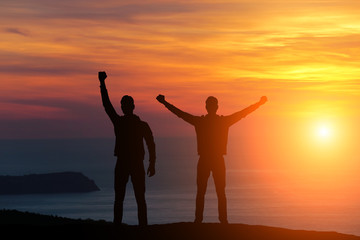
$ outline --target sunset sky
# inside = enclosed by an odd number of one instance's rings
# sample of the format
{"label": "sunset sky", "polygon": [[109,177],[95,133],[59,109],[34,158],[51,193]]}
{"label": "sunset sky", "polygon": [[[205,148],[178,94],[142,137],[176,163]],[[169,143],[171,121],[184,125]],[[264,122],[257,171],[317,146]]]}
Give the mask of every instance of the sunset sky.
{"label": "sunset sky", "polygon": [[360,2],[345,0],[295,0],[180,1],[74,0],[53,1],[43,0],[2,0],[0,4],[0,67],[1,86],[0,105],[0,139],[37,138],[70,138],[113,137],[113,130],[101,104],[97,71],[106,71],[108,75],[107,84],[110,97],[117,110],[121,113],[119,101],[124,94],[132,95],[135,100],[137,114],[150,124],[156,137],[195,135],[192,127],[173,116],[154,99],[159,93],[164,94],[169,102],[194,115],[205,114],[204,101],[211,94],[219,99],[219,114],[226,115],[242,109],[256,102],[265,94],[269,99],[267,103],[233,128],[230,137],[243,140],[243,145],[276,159],[304,159],[308,156],[319,159],[325,158],[331,166],[333,158],[350,160],[342,167],[352,168],[360,153],[356,145],[360,139],[358,123],[360,119],[359,101],[360,97]]}

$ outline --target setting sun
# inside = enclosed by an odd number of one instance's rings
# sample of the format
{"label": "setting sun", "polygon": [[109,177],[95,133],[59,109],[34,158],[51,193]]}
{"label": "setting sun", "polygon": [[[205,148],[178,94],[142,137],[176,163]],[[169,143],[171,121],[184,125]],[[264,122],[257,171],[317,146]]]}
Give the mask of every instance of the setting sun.
{"label": "setting sun", "polygon": [[323,139],[327,139],[331,137],[332,133],[332,132],[329,126],[324,125],[319,127],[318,126],[317,133],[318,137]]}

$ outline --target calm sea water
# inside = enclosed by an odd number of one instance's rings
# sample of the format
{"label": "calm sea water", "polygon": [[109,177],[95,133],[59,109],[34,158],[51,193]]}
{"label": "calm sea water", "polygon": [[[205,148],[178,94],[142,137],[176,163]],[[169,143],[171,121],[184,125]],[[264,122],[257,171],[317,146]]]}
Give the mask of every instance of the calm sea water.
{"label": "calm sea water", "polygon": [[[60,140],[0,140],[0,175],[19,175],[35,173],[43,173],[67,171],[79,171],[95,181],[102,191],[77,194],[8,195],[0,195],[0,209],[12,209],[73,218],[90,219],[101,219],[112,221],[114,196],[113,187],[113,174],[115,163],[115,159],[112,154],[113,150],[113,139],[64,139]],[[311,201],[309,197],[302,199],[292,186],[283,181],[272,181],[270,176],[278,174],[270,169],[260,169],[245,163],[251,161],[251,156],[244,150],[232,151],[238,148],[235,141],[229,141],[229,153],[226,158],[227,170],[227,190],[229,222],[234,223],[239,223],[274,226],[295,229],[330,231],[360,235],[360,203],[343,201],[341,195],[323,193],[322,201]],[[196,184],[196,169],[197,159],[195,138],[157,138],[157,173],[154,177],[146,179],[147,189],[146,196],[147,200],[149,223],[151,224],[194,221]],[[204,218],[205,222],[217,222],[217,201],[213,181],[210,177],[206,197]],[[125,202],[124,222],[128,224],[137,224],[137,211],[131,183],[129,181]]]}

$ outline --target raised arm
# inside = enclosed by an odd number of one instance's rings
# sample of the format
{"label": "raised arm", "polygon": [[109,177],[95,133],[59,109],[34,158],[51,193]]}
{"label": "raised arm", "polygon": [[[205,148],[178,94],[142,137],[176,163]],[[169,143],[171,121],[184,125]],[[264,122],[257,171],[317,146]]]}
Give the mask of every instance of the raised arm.
{"label": "raised arm", "polygon": [[226,117],[228,122],[229,127],[230,126],[234,124],[254,111],[262,105],[267,101],[267,97],[266,96],[262,96],[259,102],[256,103],[244,109]]}
{"label": "raised arm", "polygon": [[180,118],[181,118],[185,121],[193,125],[195,124],[196,117],[179,109],[165,100],[165,96],[163,95],[158,95],[156,99],[166,107],[167,109]]}
{"label": "raised arm", "polygon": [[113,106],[110,101],[106,87],[105,82],[105,78],[106,80],[107,76],[105,72],[100,72],[99,71],[98,76],[100,82],[101,96],[103,105],[105,109],[105,111],[110,118],[113,123],[118,116]]}

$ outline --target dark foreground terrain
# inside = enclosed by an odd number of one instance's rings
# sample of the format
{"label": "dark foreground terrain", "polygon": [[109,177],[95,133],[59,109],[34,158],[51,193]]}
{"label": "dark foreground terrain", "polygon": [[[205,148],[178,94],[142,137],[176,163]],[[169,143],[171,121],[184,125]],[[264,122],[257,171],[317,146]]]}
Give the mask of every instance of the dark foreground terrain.
{"label": "dark foreground terrain", "polygon": [[37,214],[20,212],[13,210],[2,210],[0,213],[0,228],[1,236],[7,236],[3,239],[72,239],[134,239],[158,240],[161,239],[174,240],[179,239],[188,240],[192,239],[201,240],[219,239],[220,240],[233,239],[259,240],[263,239],[292,240],[328,240],[332,239],[353,240],[360,240],[360,237],[332,232],[321,232],[311,231],[293,230],[262,226],[256,226],[241,224],[232,224],[224,225],[216,223],[195,224],[193,223],[175,223],[156,225],[152,225],[145,227],[132,226],[124,225],[115,227],[112,223],[103,221],[83,220],[78,220]]}

